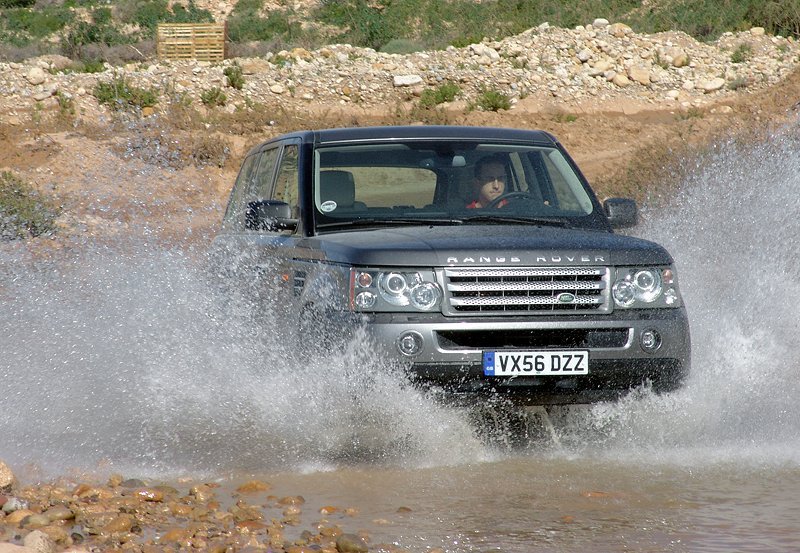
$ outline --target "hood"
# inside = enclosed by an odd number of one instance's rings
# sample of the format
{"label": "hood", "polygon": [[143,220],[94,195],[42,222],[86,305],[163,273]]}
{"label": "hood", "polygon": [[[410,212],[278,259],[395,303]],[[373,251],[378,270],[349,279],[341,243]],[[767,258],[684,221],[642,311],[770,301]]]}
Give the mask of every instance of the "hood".
{"label": "hood", "polygon": [[321,251],[321,257],[331,262],[366,266],[417,267],[464,266],[542,266],[659,265],[672,263],[672,258],[664,248],[650,241],[606,232],[548,227],[513,225],[460,225],[456,226],[428,226],[365,230],[333,233],[309,238],[304,246]]}

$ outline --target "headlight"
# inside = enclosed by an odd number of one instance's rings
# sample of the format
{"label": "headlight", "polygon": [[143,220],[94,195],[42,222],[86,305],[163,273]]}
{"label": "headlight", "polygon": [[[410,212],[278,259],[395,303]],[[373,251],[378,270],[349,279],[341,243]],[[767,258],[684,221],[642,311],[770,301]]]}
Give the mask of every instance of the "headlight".
{"label": "headlight", "polygon": [[621,308],[636,307],[675,307],[679,305],[680,298],[673,268],[667,267],[665,268],[617,268],[615,281],[612,287],[612,295],[616,306]]}
{"label": "headlight", "polygon": [[436,281],[434,272],[429,269],[396,271],[375,269],[355,269],[351,270],[351,278],[350,295],[352,308],[359,311],[430,311],[438,307],[442,298],[442,292]]}

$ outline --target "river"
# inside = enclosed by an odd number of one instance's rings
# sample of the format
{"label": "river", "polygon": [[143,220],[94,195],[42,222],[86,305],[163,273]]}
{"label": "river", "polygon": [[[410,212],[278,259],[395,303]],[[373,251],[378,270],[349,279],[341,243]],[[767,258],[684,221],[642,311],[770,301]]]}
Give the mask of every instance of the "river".
{"label": "river", "polygon": [[0,457],[29,481],[66,473],[110,473],[168,481],[186,477],[216,480],[227,486],[254,476],[271,482],[278,493],[303,494],[311,507],[332,504],[359,508],[353,520],[379,540],[396,543],[412,551],[480,552],[597,551],[797,551],[800,545],[800,371],[796,352],[800,205],[800,150],[793,127],[749,148],[724,142],[688,170],[680,182],[647,204],[635,234],[662,242],[674,255],[693,330],[693,373],[682,391],[658,397],[643,389],[618,402],[550,411],[555,436],[543,430],[538,412],[527,413],[532,436],[528,444],[512,444],[501,407],[491,432],[477,432],[469,409],[443,405],[417,390],[356,342],[344,356],[301,368],[289,361],[278,322],[252,326],[234,301],[221,308],[203,268],[203,252],[139,237],[114,245],[78,240],[42,259],[17,243],[0,246],[0,373],[4,395],[0,409]]}

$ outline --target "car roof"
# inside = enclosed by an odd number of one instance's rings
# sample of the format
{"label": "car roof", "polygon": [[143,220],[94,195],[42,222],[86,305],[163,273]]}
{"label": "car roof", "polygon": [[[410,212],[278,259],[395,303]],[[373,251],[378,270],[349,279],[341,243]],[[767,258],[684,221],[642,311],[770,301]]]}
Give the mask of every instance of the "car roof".
{"label": "car roof", "polygon": [[558,143],[555,137],[545,131],[494,127],[464,126],[410,125],[406,126],[383,126],[340,128],[300,131],[281,135],[258,145],[254,150],[271,143],[289,139],[300,139],[303,143],[326,144],[377,140],[382,141],[397,139],[402,140],[422,140],[426,139],[439,140],[490,140],[508,142],[529,142],[554,146]]}

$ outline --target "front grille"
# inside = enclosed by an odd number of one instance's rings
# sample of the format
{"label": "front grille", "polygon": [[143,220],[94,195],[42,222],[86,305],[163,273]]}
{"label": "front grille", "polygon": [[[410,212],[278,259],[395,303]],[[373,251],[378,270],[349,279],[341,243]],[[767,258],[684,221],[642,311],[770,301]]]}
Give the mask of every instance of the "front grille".
{"label": "front grille", "polygon": [[609,269],[602,267],[552,267],[544,268],[517,267],[513,268],[450,268],[443,270],[448,306],[451,313],[497,314],[571,312],[609,312]]}

